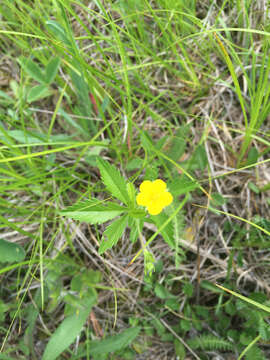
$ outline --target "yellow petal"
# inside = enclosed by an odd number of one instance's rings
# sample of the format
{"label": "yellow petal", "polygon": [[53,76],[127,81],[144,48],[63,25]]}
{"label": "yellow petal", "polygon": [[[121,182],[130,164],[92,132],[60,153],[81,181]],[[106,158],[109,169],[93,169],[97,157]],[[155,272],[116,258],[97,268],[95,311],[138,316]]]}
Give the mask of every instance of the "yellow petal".
{"label": "yellow petal", "polygon": [[154,189],[154,191],[159,192],[161,192],[165,190],[166,188],[166,184],[163,180],[159,179],[155,180],[152,184],[152,189]]}
{"label": "yellow petal", "polygon": [[140,191],[143,192],[147,192],[151,190],[152,186],[152,182],[148,180],[145,180],[145,182],[144,180],[140,186]]}
{"label": "yellow petal", "polygon": [[147,209],[150,215],[158,215],[160,212],[161,214],[162,208],[159,204],[155,203],[153,203],[149,205],[148,204]]}
{"label": "yellow petal", "polygon": [[164,191],[161,195],[160,193],[159,202],[162,207],[163,207],[167,206],[172,203],[173,199],[173,197],[170,192],[166,191]]}
{"label": "yellow petal", "polygon": [[146,196],[147,194],[146,195],[142,193],[139,193],[136,197],[136,201],[138,205],[145,206],[147,206],[148,202],[148,197]]}

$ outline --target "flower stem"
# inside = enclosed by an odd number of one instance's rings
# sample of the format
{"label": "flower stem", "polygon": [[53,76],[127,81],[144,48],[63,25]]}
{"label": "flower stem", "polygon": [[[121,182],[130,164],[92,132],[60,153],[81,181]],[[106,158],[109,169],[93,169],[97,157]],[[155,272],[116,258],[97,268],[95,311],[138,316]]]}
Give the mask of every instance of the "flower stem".
{"label": "flower stem", "polygon": [[150,238],[144,245],[142,249],[140,249],[130,262],[129,265],[131,265],[135,260],[143,251],[156,237],[168,224],[168,223],[172,221],[172,220],[182,208],[188,200],[189,198],[189,194],[186,194],[185,198],[183,200],[177,208],[172,214],[162,225]]}

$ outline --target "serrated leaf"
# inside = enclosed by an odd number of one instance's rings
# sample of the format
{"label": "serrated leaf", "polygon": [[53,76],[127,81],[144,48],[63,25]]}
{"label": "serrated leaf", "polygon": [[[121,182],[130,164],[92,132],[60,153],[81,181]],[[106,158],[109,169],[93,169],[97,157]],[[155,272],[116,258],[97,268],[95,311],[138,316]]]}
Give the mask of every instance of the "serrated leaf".
{"label": "serrated leaf", "polygon": [[45,82],[45,77],[42,70],[33,60],[24,58],[22,58],[18,60],[23,69],[35,80],[39,82],[44,84]]}
{"label": "serrated leaf", "polygon": [[111,165],[107,162],[100,158],[97,159],[97,164],[99,168],[103,182],[109,192],[115,197],[122,201],[123,203],[128,204],[129,200],[129,199],[126,187],[126,180],[121,175],[118,169]]}
{"label": "serrated leaf", "polygon": [[0,262],[18,262],[22,261],[25,257],[25,252],[23,248],[23,247],[18,244],[7,241],[3,239],[0,239]]}
{"label": "serrated leaf", "polygon": [[175,179],[173,182],[168,184],[170,191],[174,197],[184,194],[188,193],[194,190],[200,186],[197,182],[193,181],[185,176],[183,176],[179,179]]}
{"label": "serrated leaf", "polygon": [[47,84],[48,84],[52,83],[57,73],[58,69],[59,66],[61,61],[58,56],[57,58],[52,58],[47,65],[45,71],[45,80]]}
{"label": "serrated leaf", "polygon": [[269,327],[268,323],[267,325],[261,317],[259,320],[259,333],[262,339],[266,341],[268,340],[269,334],[267,330],[268,326]]}
{"label": "serrated leaf", "polygon": [[133,327],[123,331],[117,335],[111,336],[105,339],[96,341],[91,341],[90,343],[89,350],[90,354],[94,356],[101,355],[105,355],[122,349],[126,347],[135,340],[136,337],[138,336],[141,329],[140,327]]}
{"label": "serrated leaf", "polygon": [[93,224],[100,224],[107,221],[112,219],[122,214],[126,210],[119,205],[114,203],[102,203],[96,199],[92,199],[82,202],[78,203],[60,212],[61,215],[76,220]]}
{"label": "serrated leaf", "polygon": [[227,340],[210,334],[204,334],[188,340],[188,345],[192,346],[190,347],[195,349],[199,349],[198,348],[205,350],[232,350],[234,345]]}
{"label": "serrated leaf", "polygon": [[85,303],[85,309],[80,311],[76,314],[66,317],[58,327],[51,337],[47,345],[43,354],[42,360],[55,360],[63,351],[69,347],[79,334],[85,322],[89,315],[90,311],[92,307],[96,302],[96,297],[93,292],[93,297],[87,299]]}
{"label": "serrated leaf", "polygon": [[126,185],[128,196],[130,200],[131,204],[135,205],[136,191],[133,183],[127,183]]}
{"label": "serrated leaf", "polygon": [[28,102],[31,103],[35,101],[48,96],[52,94],[51,93],[48,88],[47,85],[42,85],[44,84],[35,86],[28,92],[27,99]]}
{"label": "serrated leaf", "polygon": [[128,216],[126,215],[116,220],[107,227],[103,235],[101,244],[99,248],[99,254],[102,254],[107,250],[113,247],[118,241],[122,235],[127,225],[128,220]]}

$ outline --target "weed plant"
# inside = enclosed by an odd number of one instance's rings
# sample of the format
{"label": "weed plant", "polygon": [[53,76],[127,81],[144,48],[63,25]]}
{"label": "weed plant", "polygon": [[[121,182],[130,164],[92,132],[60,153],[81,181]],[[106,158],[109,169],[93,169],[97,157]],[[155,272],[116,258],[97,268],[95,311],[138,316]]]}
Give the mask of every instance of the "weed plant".
{"label": "weed plant", "polygon": [[233,0],[174,1],[170,0],[26,0],[1,0],[0,5],[0,216],[1,224],[0,247],[0,360],[41,359],[121,360],[232,359],[261,360],[270,358],[269,293],[270,180],[269,85],[270,59],[269,55],[270,9],[267,1]]}

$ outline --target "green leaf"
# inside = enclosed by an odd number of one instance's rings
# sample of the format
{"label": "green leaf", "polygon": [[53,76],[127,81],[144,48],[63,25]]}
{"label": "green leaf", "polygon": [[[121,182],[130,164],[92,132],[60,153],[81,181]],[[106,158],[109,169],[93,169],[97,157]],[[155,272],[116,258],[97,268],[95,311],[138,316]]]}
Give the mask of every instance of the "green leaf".
{"label": "green leaf", "polygon": [[140,158],[140,157],[136,157],[132,159],[126,164],[126,170],[130,171],[141,168],[143,165],[143,159]]}
{"label": "green leaf", "polygon": [[7,240],[0,239],[0,262],[21,262],[25,257],[25,252],[23,248],[23,247],[18,244],[6,241]]}
{"label": "green leaf", "polygon": [[154,144],[151,138],[147,132],[145,131],[141,133],[141,143],[144,149],[150,152],[153,151],[154,145]]}
{"label": "green leaf", "polygon": [[176,179],[173,182],[168,184],[169,191],[171,192],[174,197],[184,194],[188,193],[196,189],[200,186],[198,182],[193,181],[185,176],[180,177],[182,178]]}
{"label": "green leaf", "polygon": [[44,84],[35,86],[28,92],[27,99],[28,102],[31,103],[35,101],[48,96],[52,94],[51,93],[48,88],[47,85],[42,85]]}
{"label": "green leaf", "polygon": [[[10,137],[21,143],[25,143],[23,144],[30,143],[41,143],[45,141],[40,139],[42,139],[40,135],[40,137],[31,132],[31,133],[25,130],[9,130],[7,133],[9,137]],[[6,141],[8,140],[8,138],[4,136],[0,136],[1,141],[2,139]]]}
{"label": "green leaf", "polygon": [[5,93],[4,91],[0,90],[0,98],[6,99],[5,100],[9,103],[13,103],[14,99],[13,101],[12,97]]}
{"label": "green leaf", "polygon": [[44,84],[46,81],[45,82],[45,77],[42,70],[33,60],[25,58],[21,58],[20,57],[19,62],[22,67],[28,74],[30,76],[35,80],[40,83]]}
{"label": "green leaf", "polygon": [[[70,73],[71,79],[76,91],[77,96],[79,101],[79,114],[85,116],[90,116],[88,115],[92,113],[92,105],[90,101],[89,94],[89,90],[90,92],[89,86],[85,80],[84,77],[83,71],[80,67],[80,65],[76,62],[74,62],[73,66],[81,73],[79,74],[71,69]],[[92,121],[82,122],[82,126],[84,127],[84,131],[88,131],[91,127],[92,131],[96,131],[96,127],[95,122],[91,120]]]}
{"label": "green leaf", "polygon": [[46,347],[43,355],[42,360],[53,360],[57,358],[64,350],[68,348],[80,333],[83,326],[89,315],[90,311],[92,307],[96,302],[96,297],[93,292],[93,296],[89,298],[85,302],[85,309],[80,311],[73,315],[66,317],[58,327],[51,337]]}
{"label": "green leaf", "polygon": [[175,296],[168,291],[164,286],[158,283],[157,283],[154,290],[157,297],[159,297],[161,299],[175,298]]}
{"label": "green leaf", "polygon": [[191,297],[193,295],[194,287],[191,283],[188,282],[184,284],[183,289],[184,294],[188,297]]}
{"label": "green leaf", "polygon": [[157,159],[155,162],[150,164],[146,167],[145,172],[144,180],[148,180],[153,181],[158,178],[159,170],[160,163]]}
{"label": "green leaf", "polygon": [[132,343],[137,336],[138,336],[141,329],[140,327],[133,327],[123,331],[119,334],[112,336],[109,337],[103,340],[95,341],[90,342],[89,350],[91,355],[95,356],[100,355],[105,355],[122,349],[126,347],[131,343]]}
{"label": "green leaf", "polygon": [[128,217],[127,215],[126,215],[116,220],[107,227],[102,238],[102,240],[99,249],[99,254],[103,253],[107,250],[111,248],[115,245],[116,245],[118,241],[122,235],[127,225]]}
{"label": "green leaf", "polygon": [[76,220],[93,224],[98,224],[103,223],[116,217],[122,214],[125,210],[124,208],[117,204],[110,202],[105,204],[95,199],[91,199],[83,202],[78,203],[60,212],[61,215]]}
{"label": "green leaf", "polygon": [[107,188],[108,191],[115,197],[122,201],[123,203],[128,204],[129,202],[129,198],[126,187],[126,180],[121,175],[118,169],[111,165],[107,162],[100,158],[97,159],[97,164],[99,168],[103,182]]}
{"label": "green leaf", "polygon": [[136,191],[133,183],[129,183],[129,181],[126,185],[127,189],[127,192],[129,197],[130,203],[134,205],[135,203],[136,195]]}
{"label": "green leaf", "polygon": [[[175,241],[174,236],[173,221],[169,222],[165,228],[160,231],[162,232],[160,232],[167,244],[173,249],[175,249]],[[155,216],[151,216],[151,218],[155,224],[158,229],[162,227],[163,223],[168,219],[168,216],[164,213],[160,213],[160,214]]]}
{"label": "green leaf", "polygon": [[[262,351],[255,345],[254,345],[249,349],[248,350],[245,355],[245,360],[266,360],[266,359]],[[252,341],[251,339],[250,343]]]}
{"label": "green leaf", "polygon": [[212,350],[232,350],[233,348],[233,344],[227,340],[216,336],[211,334],[204,334],[199,336],[198,336],[188,340],[188,344],[191,348],[195,349]]}
{"label": "green leaf", "polygon": [[48,84],[52,83],[57,73],[58,69],[59,66],[61,61],[58,56],[57,58],[52,58],[47,65],[45,71],[45,80],[47,84]]}
{"label": "green leaf", "polygon": [[200,283],[200,286],[204,289],[208,290],[215,293],[219,293],[222,294],[222,291],[213,284],[210,282],[206,280],[202,280]]}
{"label": "green leaf", "polygon": [[0,354],[0,360],[16,360],[14,357],[10,357],[10,356],[4,354]]}
{"label": "green leaf", "polygon": [[186,358],[186,354],[185,349],[183,345],[179,340],[175,339],[174,342],[175,356],[176,354],[179,359],[180,360],[184,360]]}
{"label": "green leaf", "polygon": [[251,180],[248,184],[249,189],[253,191],[254,193],[259,194],[260,192],[260,190]]}
{"label": "green leaf", "polygon": [[77,120],[73,120],[72,117],[61,108],[58,110],[58,114],[62,116],[68,124],[72,126],[82,134],[86,133],[82,126],[79,125]]}
{"label": "green leaf", "polygon": [[163,325],[159,319],[157,318],[153,318],[151,322],[152,324],[156,330],[159,336],[162,336],[167,330]]}
{"label": "green leaf", "polygon": [[224,198],[221,194],[217,193],[212,193],[211,195],[212,199],[211,200],[211,204],[214,206],[220,206],[225,204],[226,202],[226,198]]}
{"label": "green leaf", "polygon": [[203,170],[206,166],[208,162],[207,156],[204,145],[202,144],[203,145],[198,145],[193,154],[191,160],[189,164],[189,169],[194,170],[198,169]]}
{"label": "green leaf", "polygon": [[250,165],[254,164],[258,161],[259,155],[258,151],[255,147],[251,147],[251,148],[248,153],[248,156],[246,162],[245,166],[246,165]]}
{"label": "green leaf", "polygon": [[49,20],[45,23],[50,32],[54,34],[58,39],[59,40],[63,42],[68,46],[70,46],[70,42],[67,37],[66,34],[66,32],[61,25],[56,22],[57,21],[51,20]]}
{"label": "green leaf", "polygon": [[266,341],[268,340],[269,335],[269,331],[267,331],[269,326],[261,317],[259,320],[259,325],[258,330],[259,328],[259,333],[262,339]]}
{"label": "green leaf", "polygon": [[[180,126],[180,128],[176,131],[175,135],[172,139],[169,149],[166,153],[167,156],[171,159],[175,161],[179,161],[185,150],[186,144],[186,138],[188,134],[189,128],[189,126],[184,125],[186,126]],[[168,163],[169,166],[172,166],[172,163]]]}

